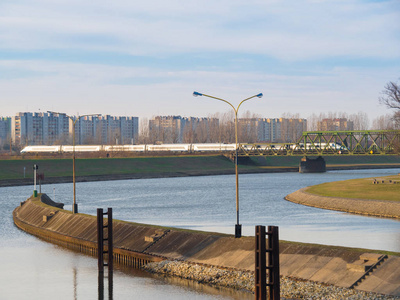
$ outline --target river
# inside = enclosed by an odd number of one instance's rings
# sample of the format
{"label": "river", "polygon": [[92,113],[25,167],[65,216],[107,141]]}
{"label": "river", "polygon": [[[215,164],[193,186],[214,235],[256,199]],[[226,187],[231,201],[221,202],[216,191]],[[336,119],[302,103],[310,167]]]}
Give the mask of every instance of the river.
{"label": "river", "polygon": [[[283,200],[284,196],[303,187],[325,182],[365,177],[376,177],[399,173],[400,169],[374,170],[332,171],[320,174],[278,173],[240,175],[240,222],[243,226],[243,235],[254,235],[254,225],[278,225],[281,239],[286,240],[371,249],[387,250],[400,252],[400,222],[396,220],[361,216],[303,206]],[[235,175],[208,176],[77,183],[77,201],[80,213],[96,214],[96,209],[112,207],[114,218],[143,223],[233,234],[236,220],[235,191]],[[0,246],[0,299],[98,299],[97,276],[97,262],[94,258],[72,252],[42,241],[17,229],[12,223],[12,210],[28,197],[32,192],[33,186],[21,186],[0,188],[0,216],[2,220],[0,230],[1,241]],[[145,273],[138,270],[128,271],[117,267],[114,276],[113,299],[253,299],[252,295],[200,285],[189,281],[170,279]],[[72,195],[72,184],[53,184],[42,186],[42,191],[57,201],[66,203],[65,209],[71,209]]]}

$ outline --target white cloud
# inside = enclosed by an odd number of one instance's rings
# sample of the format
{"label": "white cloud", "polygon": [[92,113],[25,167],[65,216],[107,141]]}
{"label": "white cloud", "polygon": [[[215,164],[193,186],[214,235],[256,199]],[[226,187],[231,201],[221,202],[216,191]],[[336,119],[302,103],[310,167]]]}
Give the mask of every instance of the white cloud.
{"label": "white cloud", "polygon": [[[229,110],[224,104],[192,99],[191,94],[194,89],[236,102],[261,91],[266,95],[262,100],[246,103],[245,110],[249,109],[268,117],[276,117],[285,112],[300,113],[305,118],[313,112],[344,110],[352,113],[362,110],[373,115],[387,112],[377,104],[377,98],[385,83],[398,78],[400,49],[399,22],[400,5],[398,1],[329,0],[247,1],[232,0],[210,1],[186,1],[182,0],[160,1],[109,1],[65,0],[9,1],[0,2],[0,57],[9,57],[0,61],[0,115],[10,115],[22,110],[52,109],[75,113],[129,114],[143,116],[158,114],[173,114],[205,116],[212,112]],[[131,55],[140,56],[125,64],[123,60]]]}
{"label": "white cloud", "polygon": [[241,1],[176,1],[131,1],[101,1],[96,3],[85,1],[48,1],[9,3],[4,5],[1,21],[3,45],[8,48],[27,49],[55,48],[93,50],[93,38],[96,51],[113,51],[144,55],[166,53],[180,53],[210,51],[246,52],[264,54],[283,59],[309,59],[315,56],[326,57],[333,55],[353,55],[398,57],[400,44],[397,35],[399,27],[397,20],[399,16],[398,5],[393,2],[367,3],[363,1],[327,1],[318,3],[307,1],[264,2],[248,0],[245,4]]}
{"label": "white cloud", "polygon": [[[313,112],[335,111],[342,110],[352,113],[362,110],[373,115],[385,113],[385,108],[379,107],[377,98],[385,82],[397,73],[393,68],[389,74],[386,70],[378,70],[373,73],[365,74],[363,70],[340,68],[313,76],[295,75],[280,75],[264,72],[251,72],[193,71],[185,70],[172,72],[161,69],[97,65],[99,64],[75,64],[40,61],[9,61],[0,63],[0,71],[8,69],[38,73],[42,75],[28,78],[23,77],[0,81],[2,115],[10,115],[16,112],[14,106],[11,112],[4,108],[9,103],[21,103],[16,111],[26,110],[31,111],[61,110],[71,114],[77,113],[91,113],[94,108],[95,113],[123,115],[151,116],[157,114],[177,114],[189,116],[206,116],[214,112],[222,112],[230,110],[224,103],[194,100],[191,95],[194,90],[226,99],[236,105],[243,99],[260,92],[266,96],[260,101],[249,101],[243,109],[259,113],[266,117],[276,117],[286,112],[299,113],[305,118]],[[376,81],[376,77],[381,77],[380,81]]]}

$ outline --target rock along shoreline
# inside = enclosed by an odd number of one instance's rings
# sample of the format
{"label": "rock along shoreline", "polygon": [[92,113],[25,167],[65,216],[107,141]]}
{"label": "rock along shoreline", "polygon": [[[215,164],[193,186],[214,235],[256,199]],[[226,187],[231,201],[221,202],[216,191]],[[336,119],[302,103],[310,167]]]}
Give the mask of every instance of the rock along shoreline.
{"label": "rock along shoreline", "polygon": [[[195,281],[199,283],[222,287],[232,288],[238,290],[246,291],[254,294],[255,284],[254,272],[242,270],[224,269],[216,267],[190,263],[179,261],[170,261],[166,260],[161,262],[151,262],[141,268],[151,273],[160,274],[164,276],[172,276]],[[351,299],[364,299],[368,300],[377,299],[400,299],[400,297],[379,294],[346,288],[309,281],[302,280],[281,276],[280,285],[282,299],[324,299],[328,300]]]}

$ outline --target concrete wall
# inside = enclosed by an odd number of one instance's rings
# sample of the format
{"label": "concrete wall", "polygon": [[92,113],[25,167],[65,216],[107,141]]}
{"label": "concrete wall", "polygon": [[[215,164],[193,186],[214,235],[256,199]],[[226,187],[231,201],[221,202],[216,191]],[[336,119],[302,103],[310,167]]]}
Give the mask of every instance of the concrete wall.
{"label": "concrete wall", "polygon": [[[174,259],[217,266],[224,268],[231,268],[254,271],[255,255],[255,237],[244,237],[237,239],[230,235],[192,231],[126,222],[114,220],[113,227],[115,261],[132,266],[137,266],[151,261],[170,260]],[[369,258],[360,260],[363,252],[351,249],[318,245],[310,245],[280,241],[280,265],[281,275],[346,287],[350,287],[400,296],[400,268],[393,268],[400,265],[400,258],[396,256],[382,257],[378,264]],[[13,215],[15,224],[23,230],[50,242],[78,251],[92,255],[97,255],[97,224],[96,217],[82,214],[76,214],[42,203],[39,196],[35,198],[30,198],[14,210]],[[372,270],[364,269],[360,272],[359,264],[374,266]],[[364,284],[368,279],[371,284]],[[387,276],[387,272],[391,272],[391,276]]]}

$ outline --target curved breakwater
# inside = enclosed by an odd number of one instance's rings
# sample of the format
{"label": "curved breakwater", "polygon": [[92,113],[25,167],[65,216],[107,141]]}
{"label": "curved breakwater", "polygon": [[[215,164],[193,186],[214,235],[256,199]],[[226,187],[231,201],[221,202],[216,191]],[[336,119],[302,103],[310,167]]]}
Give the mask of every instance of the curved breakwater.
{"label": "curved breakwater", "polygon": [[351,213],[364,215],[400,219],[400,202],[361,199],[357,199],[333,197],[327,197],[313,194],[307,192],[308,188],[303,188],[286,196],[285,199],[292,202],[299,204],[320,208],[338,211],[342,211]]}
{"label": "curved breakwater", "polygon": [[[130,266],[137,267],[152,262],[159,262],[163,260],[183,261],[190,264],[199,263],[203,265],[214,266],[225,269],[232,269],[250,272],[254,271],[254,237],[247,237],[236,239],[230,235],[194,231],[140,224],[114,220],[113,226],[114,244],[114,261]],[[391,256],[380,261],[379,266],[375,266],[378,272],[373,271],[374,276],[370,276],[371,271],[367,272],[349,267],[359,260],[363,252],[345,248],[280,242],[281,275],[348,288],[352,287],[357,289],[399,296],[398,283],[400,276],[399,268],[394,272],[394,276],[390,279],[384,277],[385,272],[400,264],[400,258]],[[76,251],[95,256],[97,255],[97,217],[83,214],[73,214],[68,211],[41,203],[42,194],[36,198],[32,197],[22,203],[13,212],[14,223],[21,229],[45,240]],[[371,285],[371,279],[374,283],[378,280],[385,283],[383,290],[378,284]],[[359,280],[363,277],[363,283]],[[367,289],[373,285],[373,289]]]}

